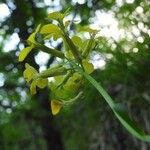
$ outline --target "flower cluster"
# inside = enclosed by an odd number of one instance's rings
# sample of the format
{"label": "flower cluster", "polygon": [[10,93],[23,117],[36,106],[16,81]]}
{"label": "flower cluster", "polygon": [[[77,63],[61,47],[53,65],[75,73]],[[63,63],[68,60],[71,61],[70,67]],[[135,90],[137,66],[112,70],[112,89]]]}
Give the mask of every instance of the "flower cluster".
{"label": "flower cluster", "polygon": [[[57,57],[61,59],[60,63],[56,66],[52,68],[48,68],[48,69],[42,72],[38,72],[35,68],[26,63],[25,68],[23,75],[27,82],[30,82],[30,91],[32,95],[37,93],[36,88],[43,88],[48,85],[50,87],[52,100],[51,101],[51,108],[54,115],[58,113],[63,106],[69,105],[82,96],[83,92],[82,93],[82,88],[84,85],[84,78],[71,63],[75,64],[80,67],[90,75],[94,70],[93,64],[89,61],[89,55],[91,51],[96,45],[95,36],[98,31],[85,27],[87,28],[80,29],[81,36],[85,32],[89,32],[90,38],[88,39],[84,38],[82,39],[79,35],[75,35],[70,37],[67,30],[71,21],[69,20],[65,21],[64,17],[68,14],[67,10],[65,13],[56,12],[50,13],[46,19],[51,21],[55,20],[56,24],[52,23],[41,24],[37,26],[36,31],[31,34],[27,40],[28,46],[24,48],[21,52],[19,56],[19,61],[24,61],[28,54],[33,50],[40,50],[49,54]],[[57,50],[58,49],[48,47],[42,43],[52,38],[55,40],[61,38],[63,42],[63,51]],[[54,77],[54,81],[48,83],[48,77]],[[42,39],[37,37],[42,37]]]}

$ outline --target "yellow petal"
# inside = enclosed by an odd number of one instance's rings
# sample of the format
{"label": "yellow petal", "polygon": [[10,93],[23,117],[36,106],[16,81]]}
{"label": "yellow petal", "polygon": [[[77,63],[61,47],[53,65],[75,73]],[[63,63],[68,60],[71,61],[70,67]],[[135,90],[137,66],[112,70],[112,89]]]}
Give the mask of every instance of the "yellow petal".
{"label": "yellow petal", "polygon": [[62,103],[60,101],[56,100],[51,100],[51,106],[52,114],[54,115],[58,114],[62,106]]}

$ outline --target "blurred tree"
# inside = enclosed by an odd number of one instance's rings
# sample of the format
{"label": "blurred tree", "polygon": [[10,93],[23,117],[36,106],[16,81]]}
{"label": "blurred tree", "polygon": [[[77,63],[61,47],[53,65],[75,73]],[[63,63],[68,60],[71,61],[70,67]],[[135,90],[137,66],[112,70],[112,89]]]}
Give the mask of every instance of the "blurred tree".
{"label": "blurred tree", "polygon": [[[17,50],[18,52],[19,46],[16,50],[12,50],[7,54],[2,46],[1,53],[1,60],[3,64],[0,65],[2,66],[1,71],[3,76],[2,80],[4,80],[4,85],[1,86],[1,111],[5,114],[1,118],[2,126],[1,135],[2,133],[1,143],[2,149],[47,149],[63,149],[63,144],[59,133],[56,128],[52,124],[52,116],[50,116],[49,102],[49,98],[47,90],[43,90],[42,94],[39,93],[37,96],[31,98],[31,97],[25,94],[26,88],[24,82],[21,77],[23,69],[22,67],[23,65],[18,63],[18,55]],[[42,7],[36,5],[36,1],[21,1],[17,0],[13,1],[1,1],[8,6],[11,15],[7,17],[4,22],[1,23],[2,31],[4,32],[4,36],[8,37],[15,32],[19,37],[22,42],[29,36],[29,34],[33,29],[42,19],[42,18],[46,16],[46,7],[43,1],[41,3]],[[38,65],[34,60],[29,57],[27,61],[38,69]],[[3,117],[7,117],[6,121],[4,121]],[[36,111],[41,109],[40,113]],[[35,55],[35,53],[32,53],[31,56]],[[33,98],[33,101],[29,102]],[[8,119],[10,116],[10,120]]]}

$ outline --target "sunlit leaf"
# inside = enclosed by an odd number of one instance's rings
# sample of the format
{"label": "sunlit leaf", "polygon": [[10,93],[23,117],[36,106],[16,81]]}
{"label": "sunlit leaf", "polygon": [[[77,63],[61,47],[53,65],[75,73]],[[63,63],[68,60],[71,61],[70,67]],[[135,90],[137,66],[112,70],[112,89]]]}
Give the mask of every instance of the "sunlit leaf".
{"label": "sunlit leaf", "polygon": [[82,45],[82,39],[78,36],[73,36],[71,39],[73,42],[77,47],[81,47]]}
{"label": "sunlit leaf", "polygon": [[91,51],[95,46],[95,44],[96,44],[94,39],[95,35],[90,38],[92,39],[88,39],[83,42],[82,48],[83,52],[82,50],[82,56],[85,58],[88,56]]}
{"label": "sunlit leaf", "polygon": [[53,34],[53,40],[55,41],[61,37],[61,33],[57,33],[57,32]]}
{"label": "sunlit leaf", "polygon": [[61,20],[65,17],[65,15],[59,12],[53,12],[47,15],[49,16],[47,17],[48,19]]}
{"label": "sunlit leaf", "polygon": [[35,40],[35,37],[36,33],[34,32],[28,37],[27,41],[35,43],[33,42],[37,42]]}
{"label": "sunlit leaf", "polygon": [[78,73],[74,73],[72,77],[70,77],[66,83],[63,87],[64,87],[64,89],[76,92],[76,90],[77,92],[82,84],[81,81],[82,80],[82,76]]}
{"label": "sunlit leaf", "polygon": [[41,34],[45,34],[56,33],[56,32],[60,33],[60,31],[58,27],[59,26],[57,26],[53,24],[47,24],[43,26],[42,25],[40,32]]}
{"label": "sunlit leaf", "polygon": [[88,32],[94,34],[98,33],[100,30],[89,28],[91,27],[86,26],[85,27],[81,27],[79,30],[79,32]]}
{"label": "sunlit leaf", "polygon": [[59,27],[53,24],[49,24],[42,26],[40,32],[42,34],[49,34],[45,36],[47,37],[45,37],[46,39],[52,37],[53,35],[54,40],[56,40],[62,36],[61,29],[60,31]]}
{"label": "sunlit leaf", "polygon": [[74,90],[72,89],[58,88],[57,90],[56,88],[53,92],[53,97],[56,99],[68,100],[68,99],[73,97],[74,95]]}
{"label": "sunlit leaf", "polygon": [[75,58],[74,57],[71,51],[69,50],[64,52],[66,53],[65,54],[67,58],[71,59]]}
{"label": "sunlit leaf", "polygon": [[39,88],[43,88],[47,86],[48,82],[48,79],[44,78],[45,79],[42,78],[40,78],[36,80],[36,84]]}
{"label": "sunlit leaf", "polygon": [[31,46],[27,47],[26,47],[23,49],[22,50],[19,55],[19,61],[22,62],[30,52],[31,51],[33,47]]}
{"label": "sunlit leaf", "polygon": [[41,27],[41,24],[39,24],[36,29],[34,33],[33,31],[32,35],[31,33],[27,40],[27,42],[30,42],[35,43],[36,42],[35,37],[36,35],[39,31]]}
{"label": "sunlit leaf", "polygon": [[65,76],[59,75],[61,76],[55,76],[54,78],[57,83],[58,81],[58,83],[63,81],[64,77]]}
{"label": "sunlit leaf", "polygon": [[88,60],[84,59],[83,61],[82,59],[82,64],[85,70],[85,72],[87,72],[89,74],[93,72],[94,71],[94,67],[92,63],[88,62]]}
{"label": "sunlit leaf", "polygon": [[69,81],[76,83],[82,79],[82,77],[79,73],[75,72],[77,73],[74,73],[72,77],[69,78]]}
{"label": "sunlit leaf", "polygon": [[36,94],[37,92],[36,91],[36,87],[42,88],[46,87],[48,83],[48,79],[43,79],[40,78],[33,80],[30,86],[30,91],[32,95]]}
{"label": "sunlit leaf", "polygon": [[65,90],[69,90],[76,91],[78,87],[78,85],[73,82],[69,80],[68,81],[64,86],[63,86]]}
{"label": "sunlit leaf", "polygon": [[34,75],[38,73],[36,69],[28,64],[26,62],[25,67],[27,69],[24,70],[23,75],[26,81],[29,82],[34,76]]}
{"label": "sunlit leaf", "polygon": [[41,25],[40,23],[36,28],[35,33],[38,33],[40,31]]}
{"label": "sunlit leaf", "polygon": [[36,90],[36,80],[35,80],[31,83],[30,88],[30,92],[33,96],[34,95],[37,93]]}
{"label": "sunlit leaf", "polygon": [[69,20],[65,21],[64,24],[65,28],[66,28],[70,25],[71,21]]}
{"label": "sunlit leaf", "polygon": [[43,36],[44,40],[48,40],[54,36],[51,34],[47,34],[49,35],[45,35],[44,38]]}
{"label": "sunlit leaf", "polygon": [[60,110],[62,107],[62,103],[60,101],[56,100],[51,100],[51,106],[52,114],[54,115],[58,114]]}

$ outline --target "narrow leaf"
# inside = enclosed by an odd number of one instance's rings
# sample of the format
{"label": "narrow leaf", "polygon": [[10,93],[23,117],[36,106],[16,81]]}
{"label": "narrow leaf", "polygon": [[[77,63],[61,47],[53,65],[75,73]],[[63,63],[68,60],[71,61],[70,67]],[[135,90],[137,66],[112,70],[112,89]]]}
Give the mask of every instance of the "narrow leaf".
{"label": "narrow leaf", "polygon": [[35,80],[31,83],[30,88],[30,92],[33,96],[34,95],[37,93],[36,90],[36,80]]}
{"label": "narrow leaf", "polygon": [[22,50],[19,55],[19,61],[22,62],[30,52],[31,51],[33,47],[29,46],[31,47],[26,47],[23,49]]}
{"label": "narrow leaf", "polygon": [[109,95],[97,81],[85,72],[78,66],[74,63],[72,61],[72,63],[85,78],[96,88],[106,101],[110,107],[113,111],[116,116],[124,127],[134,136],[140,139],[141,140],[145,141],[150,142],[150,135],[146,135],[143,131],[143,130],[138,127],[137,126],[135,122],[134,124],[134,120],[133,122],[124,111],[122,111],[119,109],[118,108],[111,97]]}

